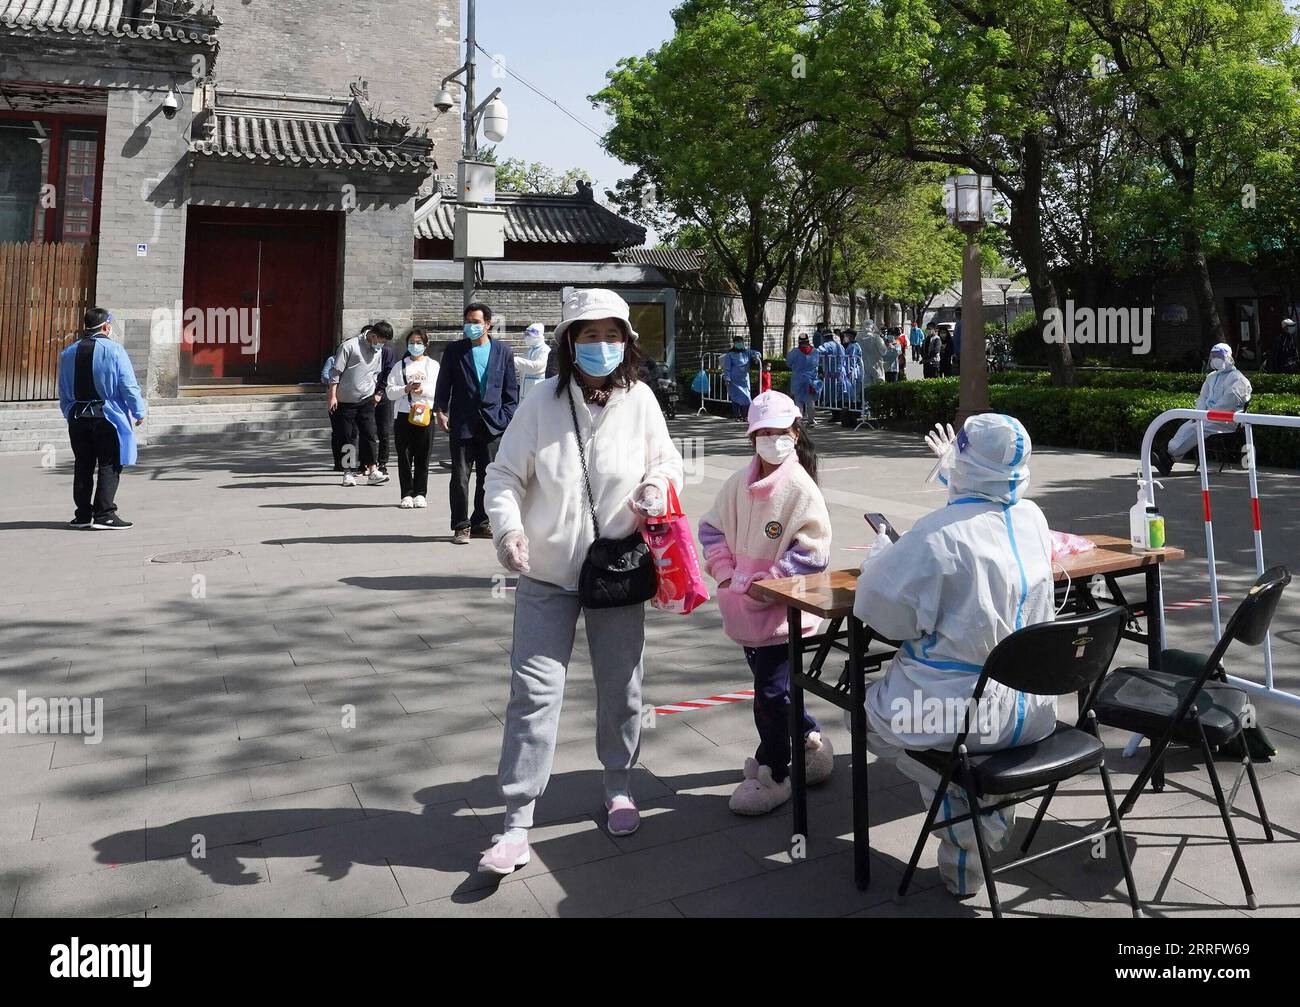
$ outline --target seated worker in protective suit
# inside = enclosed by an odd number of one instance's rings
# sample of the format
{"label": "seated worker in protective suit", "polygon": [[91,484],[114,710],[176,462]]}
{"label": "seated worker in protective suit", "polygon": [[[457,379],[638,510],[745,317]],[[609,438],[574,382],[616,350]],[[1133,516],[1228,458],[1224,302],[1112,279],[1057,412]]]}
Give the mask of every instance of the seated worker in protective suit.
{"label": "seated worker in protective suit", "polygon": [[[867,748],[881,758],[896,759],[899,771],[918,783],[926,807],[934,798],[939,776],[904,753],[906,749],[950,749],[958,735],[984,661],[998,643],[1018,628],[1054,619],[1051,538],[1046,519],[1036,504],[1023,498],[1029,482],[1030,438],[1022,425],[1009,415],[983,414],[970,417],[953,440],[951,427],[926,439],[940,457],[940,480],[947,482],[948,504],[924,516],[892,545],[882,534],[862,565],[853,613],[875,632],[901,644],[884,677],[867,688]],[[1041,740],[1056,728],[1055,697],[1030,696],[989,681],[978,709],[971,709],[968,748],[972,753],[1006,748]],[[983,883],[972,823],[967,821],[935,833],[940,840],[939,869],[946,886],[956,895],[973,894]],[[1014,806],[981,817],[985,840],[992,852],[1006,847],[1014,822]],[[942,819],[969,813],[965,793],[950,785],[940,814]]]}
{"label": "seated worker in protective suit", "polygon": [[[1199,393],[1195,409],[1236,412],[1244,408],[1252,393],[1252,384],[1234,365],[1231,347],[1226,343],[1217,343],[1211,348],[1209,362],[1210,370]],[[1197,443],[1196,420],[1188,420],[1181,425],[1170,440],[1166,449],[1153,449],[1152,462],[1162,475],[1168,475],[1176,461],[1194,449]],[[1204,433],[1208,435],[1234,432],[1236,424],[1229,421],[1202,421]]]}

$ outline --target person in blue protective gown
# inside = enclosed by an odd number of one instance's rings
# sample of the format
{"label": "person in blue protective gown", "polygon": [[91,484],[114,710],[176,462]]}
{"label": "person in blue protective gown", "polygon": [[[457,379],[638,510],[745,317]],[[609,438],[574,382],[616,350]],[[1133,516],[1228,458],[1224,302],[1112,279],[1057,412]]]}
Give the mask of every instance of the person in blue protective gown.
{"label": "person in blue protective gown", "polygon": [[808,336],[804,334],[798,337],[797,345],[787,354],[786,361],[791,375],[790,382],[790,394],[800,409],[804,420],[810,426],[816,425],[815,411],[817,394],[820,389],[820,383],[817,351],[812,345]]}
{"label": "person in blue protective gown", "polygon": [[837,337],[832,332],[822,343],[818,349],[820,374],[824,385],[826,403],[833,407],[841,406],[844,394],[844,372],[845,358],[843,348]]}
{"label": "person in blue protective gown", "polygon": [[129,529],[133,525],[117,514],[116,497],[122,469],[137,462],[135,427],[141,425],[148,410],[125,348],[110,337],[112,317],[104,308],[94,307],[85,313],[82,337],[62,351],[59,358],[58,385],[61,412],[68,423],[70,440],[74,458],[73,492],[75,511],[70,527],[115,530]]}
{"label": "person in blue protective gown", "polygon": [[752,398],[750,386],[750,369],[755,368],[761,372],[762,358],[758,352],[749,348],[743,336],[735,336],[731,349],[722,357],[722,369],[733,412],[732,420],[743,421],[746,417]]}
{"label": "person in blue protective gown", "polygon": [[[1018,420],[1006,415],[982,414],[969,418],[956,438],[929,438],[942,459],[941,479],[947,482],[948,504],[924,516],[892,545],[882,535],[861,567],[853,613],[874,631],[901,644],[884,677],[867,690],[868,748],[880,757],[896,759],[900,772],[917,782],[926,805],[934,799],[939,776],[906,754],[906,750],[952,748],[985,659],[998,643],[1019,628],[1054,619],[1051,538],[1042,510],[1024,497],[1029,481],[1030,438]],[[1029,695],[990,681],[977,709],[969,710],[971,731],[966,744],[973,754],[1041,741],[1056,728],[1055,698]],[[984,883],[970,820],[939,831],[939,869],[945,885],[956,895],[970,895]],[[993,851],[1004,849],[1015,821],[1013,806],[980,817],[986,842]],[[943,800],[942,819],[969,813],[965,792],[950,786]]]}
{"label": "person in blue protective gown", "polygon": [[844,375],[850,401],[855,405],[861,402],[862,393],[863,361],[862,346],[858,343],[856,334],[851,331],[846,331],[843,338],[844,362]]}

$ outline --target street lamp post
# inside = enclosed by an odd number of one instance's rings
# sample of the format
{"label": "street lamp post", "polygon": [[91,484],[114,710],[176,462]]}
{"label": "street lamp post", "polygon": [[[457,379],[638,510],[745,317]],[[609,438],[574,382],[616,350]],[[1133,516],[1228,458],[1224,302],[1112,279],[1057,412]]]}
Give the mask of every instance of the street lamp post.
{"label": "street lamp post", "polygon": [[1002,292],[1004,308],[1004,328],[1003,337],[1005,341],[1004,348],[1007,355],[1005,359],[998,358],[998,364],[999,368],[1007,364],[1011,357],[1011,343],[1009,323],[1009,305],[1008,301],[1009,289],[1014,283],[1014,278],[1007,279],[998,281],[998,285]]}
{"label": "street lamp post", "polygon": [[[475,105],[476,35],[476,0],[468,0],[466,22],[466,62],[457,70],[443,78],[435,105],[440,111],[450,110],[453,101],[447,84],[458,79],[464,87],[464,123],[462,155],[458,173],[459,189],[458,206],[474,201],[467,196],[465,181],[467,176],[466,165],[478,159],[478,125],[483,121],[485,134],[494,142],[499,142],[505,138],[508,122],[506,105],[499,97],[502,88],[495,88],[481,104]],[[475,286],[477,259],[467,254],[464,258],[463,291],[464,301],[467,305],[472,299]]]}
{"label": "street lamp post", "polygon": [[971,415],[989,410],[989,404],[983,309],[981,258],[976,236],[992,215],[992,178],[987,176],[972,174],[950,176],[945,182],[944,203],[949,221],[962,230],[967,239],[963,255],[959,406],[956,419],[959,426]]}

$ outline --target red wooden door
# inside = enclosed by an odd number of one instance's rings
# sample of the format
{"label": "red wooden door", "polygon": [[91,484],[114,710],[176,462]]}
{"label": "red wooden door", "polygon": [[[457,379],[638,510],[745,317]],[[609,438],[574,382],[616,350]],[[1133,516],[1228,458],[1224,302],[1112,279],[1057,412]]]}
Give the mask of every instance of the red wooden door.
{"label": "red wooden door", "polygon": [[182,357],[182,379],[189,383],[240,383],[285,384],[315,382],[335,335],[336,225],[331,214],[193,208],[189,229],[186,265],[187,352]]}
{"label": "red wooden door", "polygon": [[[187,379],[194,382],[252,378],[255,374],[253,357],[238,340],[230,342],[231,328],[238,335],[239,327],[251,324],[257,300],[259,238],[250,227],[204,221],[191,229],[187,257],[187,292],[185,306],[188,317],[198,312],[200,317],[187,319],[183,335],[190,363]],[[234,327],[230,322],[232,308],[236,313]]]}
{"label": "red wooden door", "polygon": [[[331,244],[315,231],[301,228],[272,235],[263,234],[260,246],[260,338],[256,366],[260,380],[275,383],[297,382],[318,376],[323,362],[331,348],[331,340],[322,327],[322,318],[332,314],[332,305],[324,303],[327,296],[332,300],[333,285],[319,282],[318,278],[335,271]],[[304,357],[313,365],[303,372]]]}

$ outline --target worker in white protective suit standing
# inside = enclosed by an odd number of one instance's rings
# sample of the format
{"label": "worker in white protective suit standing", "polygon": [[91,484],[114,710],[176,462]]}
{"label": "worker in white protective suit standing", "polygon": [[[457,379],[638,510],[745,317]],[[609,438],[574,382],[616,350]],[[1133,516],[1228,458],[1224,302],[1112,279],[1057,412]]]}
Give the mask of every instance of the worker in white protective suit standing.
{"label": "worker in white protective suit standing", "polygon": [[[1219,342],[1211,348],[1209,362],[1210,370],[1202,385],[1195,409],[1233,413],[1244,409],[1252,394],[1252,383],[1235,366],[1231,347],[1226,343]],[[1181,425],[1170,440],[1166,449],[1153,449],[1152,462],[1162,475],[1168,475],[1176,461],[1194,449],[1197,443],[1196,420],[1188,420]],[[1232,433],[1238,425],[1229,421],[1207,420],[1201,421],[1205,435]]]}
{"label": "worker in white protective suit standing", "polygon": [[868,321],[859,332],[856,339],[862,348],[863,386],[867,387],[885,380],[884,358],[886,349],[886,343],[873,323]]}
{"label": "worker in white protective suit standing", "polygon": [[[950,427],[926,438],[940,458],[939,477],[948,487],[947,505],[923,517],[893,545],[882,535],[863,564],[853,613],[875,632],[901,644],[884,677],[867,690],[868,748],[879,757],[896,759],[900,772],[917,782],[927,806],[934,798],[940,777],[904,752],[908,749],[950,749],[959,733],[985,659],[999,642],[1019,628],[1054,619],[1050,531],[1039,506],[1023,498],[1029,482],[1030,437],[1018,420],[1006,415],[982,414],[970,417],[955,438]],[[968,750],[975,754],[1040,741],[1056,728],[1055,698],[1025,694],[990,681],[978,708],[970,708]],[[970,820],[940,831],[939,869],[946,886],[956,895],[970,895],[984,883]],[[1013,806],[980,817],[986,843],[993,852],[1006,847],[1014,821]],[[941,810],[940,820],[969,813],[965,793],[950,785]]]}
{"label": "worker in white protective suit standing", "polygon": [[526,328],[524,338],[524,352],[514,357],[515,368],[520,381],[520,401],[524,398],[533,387],[544,380],[551,351],[545,340],[544,327],[541,323],[533,323]]}

